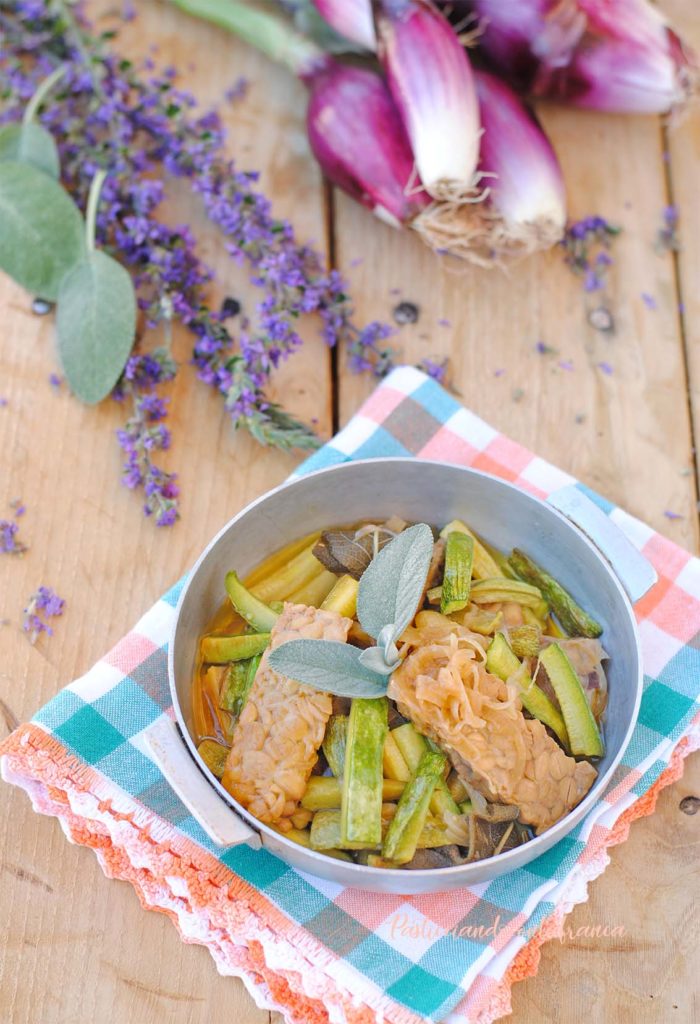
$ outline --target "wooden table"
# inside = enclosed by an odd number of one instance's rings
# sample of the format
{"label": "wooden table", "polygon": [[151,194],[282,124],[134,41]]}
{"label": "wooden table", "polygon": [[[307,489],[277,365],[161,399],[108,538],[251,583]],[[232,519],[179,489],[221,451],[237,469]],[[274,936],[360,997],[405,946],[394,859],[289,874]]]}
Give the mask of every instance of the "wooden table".
{"label": "wooden table", "polygon": [[[587,324],[583,292],[556,252],[533,258],[506,274],[469,269],[451,274],[416,239],[382,225],[340,194],[326,191],[305,142],[303,89],[285,73],[223,34],[149,1],[123,33],[122,51],[135,55],[157,40],[163,61],[176,63],[203,104],[215,102],[240,74],[252,81],[246,100],[223,108],[232,151],[241,167],[261,168],[264,188],[302,236],[313,238],[350,278],[359,320],[388,319],[399,297],[417,303],[421,318],[397,336],[406,361],[449,354],[456,387],[469,408],[689,548],[698,552],[698,472],[694,436],[700,425],[700,205],[697,198],[700,114],[668,133],[657,118],[607,116],[549,108],[541,112],[564,165],[572,217],[596,213],[622,225],[611,278],[617,331],[609,338]],[[198,382],[187,363],[190,341],[183,333],[175,341],[183,366],[172,394],[173,450],[167,462],[181,474],[183,520],[172,530],[158,530],[141,515],[139,498],[119,485],[119,455],[113,434],[121,419],[114,402],[87,409],[47,382],[56,367],[51,319],[33,316],[27,296],[2,277],[0,284],[2,319],[0,392],[9,402],[0,412],[0,519],[20,495],[28,508],[21,525],[30,550],[24,558],[0,558],[0,633],[0,733],[25,719],[72,678],[84,672],[190,564],[209,537],[247,501],[285,478],[297,459],[260,448],[242,434],[233,435],[218,396]],[[23,793],[4,785],[0,790],[0,886],[3,935],[0,957],[0,1020],[14,1024],[81,1024],[88,1021],[185,1024],[258,1024],[271,1016],[255,1007],[240,981],[218,977],[205,949],[183,945],[165,916],[143,913],[130,887],[106,882],[91,852],[68,845],[56,822],[33,814]],[[634,825],[629,841],[611,852],[611,865],[568,919],[569,928],[624,925],[623,938],[572,937],[545,945],[538,977],[514,989],[515,1022],[688,1022],[697,1018],[697,941],[698,821],[678,809],[682,796],[700,791],[700,757],[693,757],[682,781],[663,792],[656,813]],[[350,417],[373,383],[347,373],[340,352],[337,366],[309,323],[306,346],[276,376],[275,393],[304,418],[316,417],[324,438]],[[196,203],[180,193],[171,202],[172,217],[193,222],[219,272],[218,290],[252,306],[256,297],[243,272],[228,262]],[[19,627],[24,600],[41,582],[56,587],[68,602],[53,638],[31,647]],[[664,206],[673,201],[681,210],[679,255],[653,249]],[[700,47],[700,11],[694,0],[663,0],[662,6]],[[538,339],[559,350],[556,357],[536,353]],[[658,308],[648,310],[641,293],[653,294]]]}

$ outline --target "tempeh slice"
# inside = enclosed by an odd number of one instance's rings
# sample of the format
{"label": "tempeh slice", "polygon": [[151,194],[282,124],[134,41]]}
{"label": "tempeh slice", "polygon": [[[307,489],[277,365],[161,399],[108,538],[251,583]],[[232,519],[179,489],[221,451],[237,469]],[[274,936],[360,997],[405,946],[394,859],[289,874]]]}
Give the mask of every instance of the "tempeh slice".
{"label": "tempeh slice", "polygon": [[269,652],[287,641],[303,638],[320,639],[346,642],[351,620],[333,611],[287,603],[272,629],[270,645],[263,657],[244,707],[234,729],[231,748],[222,781],[226,789],[259,820],[276,826],[285,831],[292,827],[291,817],[297,810],[316,760],[332,710],[332,696],[306,687],[274,671],[268,664]]}
{"label": "tempeh slice", "polygon": [[586,761],[576,762],[552,739],[541,722],[524,718],[520,699],[515,689],[488,672],[474,647],[467,646],[455,636],[413,650],[392,677],[388,694],[420,732],[436,741],[450,756],[460,776],[491,801],[516,805],[520,808],[520,821],[542,832],[560,819],[581,801],[597,777],[596,769]]}

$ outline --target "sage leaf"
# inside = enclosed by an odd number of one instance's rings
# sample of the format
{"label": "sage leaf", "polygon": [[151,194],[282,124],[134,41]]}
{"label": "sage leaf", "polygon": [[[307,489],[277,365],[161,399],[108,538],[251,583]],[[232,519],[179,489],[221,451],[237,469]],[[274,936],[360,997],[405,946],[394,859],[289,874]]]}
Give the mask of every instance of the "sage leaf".
{"label": "sage leaf", "polygon": [[361,651],[359,662],[366,668],[379,675],[386,676],[390,675],[400,664],[400,658],[389,660],[385,651],[377,646],[373,646]]}
{"label": "sage leaf", "polygon": [[57,300],[60,283],[66,272],[78,262],[86,251],[82,220],[78,209],[60,184],[33,166],[15,161],[0,162],[0,268],[29,292],[51,301]]}
{"label": "sage leaf", "polygon": [[290,640],[269,652],[269,665],[277,672],[300,683],[340,696],[355,697],[374,697],[386,695],[388,686],[388,677],[378,674],[365,667],[360,660],[361,650],[341,642],[310,639]]}
{"label": "sage leaf", "polygon": [[0,127],[0,162],[14,161],[31,165],[55,179],[60,178],[60,163],[58,150],[52,135],[41,125],[35,122],[8,124]]}
{"label": "sage leaf", "polygon": [[411,622],[421,601],[433,551],[433,533],[427,524],[417,524],[403,531],[376,555],[361,578],[358,591],[357,612],[360,623],[365,631],[374,638],[378,638],[384,627],[392,624],[391,639],[396,641]]}
{"label": "sage leaf", "polygon": [[108,395],[118,380],[133,346],[136,323],[136,303],[134,289],[130,275],[118,262],[99,250],[92,250],[66,275],[59,290],[56,320],[60,358],[69,384],[75,395],[88,404],[95,404]]}

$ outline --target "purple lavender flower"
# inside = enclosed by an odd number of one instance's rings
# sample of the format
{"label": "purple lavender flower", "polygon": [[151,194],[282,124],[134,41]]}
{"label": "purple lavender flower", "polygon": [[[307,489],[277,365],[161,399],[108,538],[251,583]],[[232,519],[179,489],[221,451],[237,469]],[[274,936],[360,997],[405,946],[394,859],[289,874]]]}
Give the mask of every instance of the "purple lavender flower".
{"label": "purple lavender flower", "polygon": [[17,537],[19,529],[19,525],[15,522],[3,519],[0,522],[0,553],[21,555],[28,549]]}
{"label": "purple lavender flower", "polygon": [[647,309],[654,311],[657,309],[657,304],[656,300],[652,294],[646,292],[642,292],[641,297]]}
{"label": "purple lavender flower", "polygon": [[[107,50],[104,42],[92,35],[86,18],[71,7],[55,8],[35,0],[10,0],[3,6],[0,59],[9,99],[0,121],[19,120],[26,102],[59,59],[69,65],[66,75],[41,114],[41,122],[55,137],[60,151],[63,182],[83,207],[95,169],[108,163],[110,172],[103,188],[96,224],[98,244],[121,260],[133,274],[146,327],[170,332],[173,322],[185,324],[194,336],[192,357],[200,379],[219,392],[235,427],[244,426],[260,443],[307,449],[319,443],[311,431],[266,397],[271,372],[303,344],[297,328],[302,313],[317,313],[323,322],[323,336],[329,344],[347,343],[350,366],[383,376],[393,364],[393,350],[384,343],[390,329],[372,324],[359,330],[351,323],[352,312],[341,275],[326,268],[317,251],[296,241],[291,224],[274,216],[269,200],[257,189],[257,174],[239,169],[226,157],[222,127],[215,113],[198,114],[193,96],[174,84],[174,68],[155,75],[150,57],[139,70]],[[192,232],[185,226],[170,227],[159,216],[168,175],[183,179],[202,202],[207,215],[223,235],[227,252],[237,265],[246,264],[261,295],[253,323],[242,325],[238,344],[223,322],[227,318],[208,306],[205,290],[214,273],[200,258]],[[170,437],[164,429],[148,435],[129,422],[119,437],[126,456],[124,478],[128,486],[142,486],[149,476],[142,463],[143,452],[166,448]],[[164,409],[156,402],[139,407],[138,416],[153,430]],[[117,399],[127,394],[128,369],[114,393]],[[88,64],[76,47],[76,16]],[[99,63],[99,82],[92,74]]]}
{"label": "purple lavender flower", "polygon": [[448,359],[446,358],[439,362],[427,357],[421,360],[416,366],[429,376],[434,379],[439,383],[444,384],[446,381],[448,370]]}
{"label": "purple lavender flower", "polygon": [[50,587],[40,586],[31,596],[24,610],[23,628],[29,635],[30,643],[35,644],[40,634],[45,633],[49,636],[53,635],[53,628],[46,622],[44,618],[55,617],[62,615],[65,607],[65,600],[57,595]]}
{"label": "purple lavender flower", "polygon": [[[600,216],[589,216],[568,225],[561,244],[565,254],[564,259],[567,266],[578,276],[582,277],[584,293],[591,295],[601,292],[605,295],[607,288],[607,275],[613,261],[609,251],[614,238],[620,233],[620,228],[612,225]],[[602,320],[599,314],[592,316],[590,308],[588,318],[593,326],[601,330],[610,330],[608,326],[597,326]],[[596,305],[596,309],[607,313],[607,322],[612,324],[612,317],[607,308],[607,301]]]}
{"label": "purple lavender flower", "polygon": [[63,378],[54,372],[52,372],[48,378],[50,384],[54,389],[58,389],[62,386]]}
{"label": "purple lavender flower", "polygon": [[122,402],[128,396],[132,397],[133,413],[124,426],[117,431],[117,438],[124,455],[122,483],[130,489],[142,488],[146,499],[143,509],[146,515],[154,515],[158,526],[173,525],[179,516],[178,505],[179,488],[175,482],[176,475],[165,471],[153,462],[153,453],[167,450],[170,445],[170,431],[161,423],[167,413],[167,400],[155,393],[156,386],[172,380],[176,372],[176,365],[166,350],[159,349],[152,352],[131,356],[113,397]]}

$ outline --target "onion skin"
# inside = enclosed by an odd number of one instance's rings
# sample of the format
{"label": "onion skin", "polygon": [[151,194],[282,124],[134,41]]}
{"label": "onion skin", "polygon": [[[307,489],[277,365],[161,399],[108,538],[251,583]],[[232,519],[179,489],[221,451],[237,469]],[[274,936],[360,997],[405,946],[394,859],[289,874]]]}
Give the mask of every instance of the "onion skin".
{"label": "onion skin", "polygon": [[419,176],[429,194],[438,199],[460,200],[473,194],[476,183],[475,175],[478,158],[480,125],[473,73],[467,56],[451,26],[429,0],[382,0],[376,10],[379,54],[391,93],[402,118],[411,144]]}
{"label": "onion skin", "polygon": [[566,202],[563,176],[555,153],[547,137],[534,117],[518,97],[505,83],[487,72],[477,71],[475,77],[483,130],[479,168],[485,175],[484,183],[490,190],[486,202],[498,211],[506,225],[519,226],[549,222],[554,230],[563,233],[566,220]]}
{"label": "onion skin", "polygon": [[311,0],[314,6],[327,23],[341,35],[355,43],[371,51],[375,51],[377,43],[373,17],[371,0]]}
{"label": "onion skin", "polygon": [[429,204],[430,199],[417,182],[411,149],[401,120],[388,90],[381,77],[374,72],[329,61],[325,67],[306,80],[310,90],[307,118],[308,135],[313,152],[327,177],[335,184],[384,220],[397,226],[409,222]]}
{"label": "onion skin", "polygon": [[555,245],[563,236],[566,220],[565,192],[562,172],[551,144],[530,111],[507,84],[487,72],[475,71],[475,78],[483,130],[479,168],[481,183],[487,191],[483,202],[458,206],[448,203],[435,203],[418,218],[413,225],[429,246],[485,267],[499,266]]}
{"label": "onion skin", "polygon": [[459,12],[469,11],[480,18],[483,30],[477,41],[496,71],[506,76],[512,84],[536,97],[548,98],[579,107],[621,113],[667,113],[682,106],[699,91],[700,73],[696,56],[686,47],[661,14],[648,0],[516,0],[462,0],[457,7]]}

